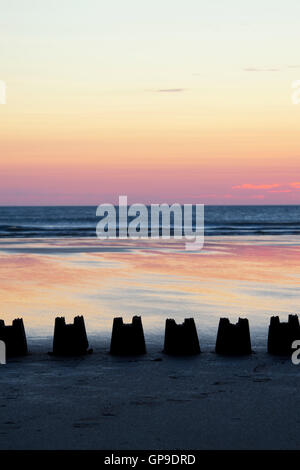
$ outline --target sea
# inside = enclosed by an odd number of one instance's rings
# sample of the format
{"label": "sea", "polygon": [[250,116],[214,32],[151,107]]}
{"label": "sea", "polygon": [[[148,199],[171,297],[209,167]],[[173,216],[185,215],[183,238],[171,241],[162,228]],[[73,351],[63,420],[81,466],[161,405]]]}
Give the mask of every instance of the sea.
{"label": "sea", "polygon": [[[96,237],[96,228],[100,218],[96,216],[96,206],[6,206],[1,206],[0,211],[0,238],[69,238]],[[232,206],[218,205],[209,205],[204,207],[204,220],[205,236],[225,236],[296,235],[300,234],[300,205],[236,205]],[[193,227],[195,224],[195,214],[193,214]]]}
{"label": "sea", "polygon": [[299,313],[300,295],[300,205],[204,206],[205,239],[203,249],[196,251],[187,251],[181,240],[98,240],[96,230],[100,217],[96,215],[97,206],[0,207],[0,298],[2,313],[0,317],[9,325],[17,317],[24,318],[29,337],[51,337],[55,316],[64,316],[70,322],[77,313],[84,315],[89,335],[105,335],[108,343],[113,317],[122,316],[127,323],[135,315],[141,315],[148,340],[162,343],[165,318],[173,318],[179,322],[192,316],[200,329],[203,348],[213,348],[220,316],[227,317],[235,323],[240,316],[249,318],[254,341],[265,350],[269,318],[275,314],[286,320],[289,313]]}

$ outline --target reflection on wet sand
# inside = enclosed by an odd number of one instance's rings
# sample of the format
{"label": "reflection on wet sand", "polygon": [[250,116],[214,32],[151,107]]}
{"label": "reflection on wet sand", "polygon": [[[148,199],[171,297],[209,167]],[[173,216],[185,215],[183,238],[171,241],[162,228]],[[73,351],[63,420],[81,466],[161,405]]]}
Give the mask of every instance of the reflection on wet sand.
{"label": "reflection on wet sand", "polygon": [[216,331],[219,316],[228,316],[234,320],[240,315],[247,315],[254,329],[267,326],[271,314],[297,313],[300,298],[299,289],[299,263],[300,245],[298,238],[286,237],[238,237],[234,238],[216,237],[207,237],[204,250],[197,252],[185,252],[183,243],[171,242],[100,242],[94,239],[32,240],[0,240],[0,295],[2,318],[8,322],[22,314],[30,334],[46,335],[52,332],[54,317],[61,314],[69,319],[80,313],[85,315],[88,330],[94,333],[110,330],[113,316],[120,315],[130,319],[133,314],[142,315],[146,330],[155,332],[163,329],[165,318],[171,317],[181,322],[186,316],[193,316],[203,331]]}

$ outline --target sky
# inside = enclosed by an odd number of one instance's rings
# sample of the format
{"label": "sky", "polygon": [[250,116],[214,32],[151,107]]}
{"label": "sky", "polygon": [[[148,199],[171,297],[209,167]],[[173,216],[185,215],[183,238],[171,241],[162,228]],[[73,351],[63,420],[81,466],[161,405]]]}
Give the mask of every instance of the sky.
{"label": "sky", "polygon": [[151,0],[24,0],[0,0],[0,79],[6,83],[6,104],[0,104],[0,205],[52,205],[117,203],[119,195],[127,195],[129,203],[173,202],[215,204],[300,204],[300,82],[292,89],[292,84],[300,79],[300,0],[251,0]]}

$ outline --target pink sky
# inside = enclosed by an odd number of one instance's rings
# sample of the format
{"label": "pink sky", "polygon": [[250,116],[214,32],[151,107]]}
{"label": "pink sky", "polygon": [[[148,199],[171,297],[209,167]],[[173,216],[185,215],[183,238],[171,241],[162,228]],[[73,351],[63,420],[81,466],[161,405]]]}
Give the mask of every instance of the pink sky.
{"label": "pink sky", "polygon": [[28,0],[32,8],[25,2],[12,0],[1,7],[1,32],[4,46],[1,55],[0,80],[5,81],[7,93],[6,105],[0,105],[0,205],[100,204],[104,201],[117,201],[119,195],[126,194],[131,202],[187,202],[213,204],[300,204],[300,91],[294,85],[300,77],[299,55],[295,45],[299,44],[300,36],[297,12],[283,4],[275,9],[263,8],[261,1],[255,0],[247,5],[231,0],[222,2],[191,2],[190,9],[182,2],[152,0],[149,4],[137,0],[104,2],[89,0],[63,0],[59,2],[39,2]]}

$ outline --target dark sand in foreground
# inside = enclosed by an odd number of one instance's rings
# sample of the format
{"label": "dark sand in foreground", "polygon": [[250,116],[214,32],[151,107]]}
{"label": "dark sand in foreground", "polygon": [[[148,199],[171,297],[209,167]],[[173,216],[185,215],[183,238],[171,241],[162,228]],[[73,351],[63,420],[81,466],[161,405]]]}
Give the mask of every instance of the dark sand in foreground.
{"label": "dark sand in foreground", "polygon": [[0,449],[205,449],[298,449],[300,442],[300,366],[294,366],[289,359],[271,357],[262,350],[246,358],[223,358],[212,353],[213,347],[206,347],[202,355],[191,358],[170,358],[160,353],[158,344],[148,344],[148,354],[141,358],[121,358],[111,357],[103,343],[93,339],[94,354],[75,359],[52,358],[43,352],[52,349],[49,339],[40,343],[36,340],[30,356],[9,362],[6,366],[0,366]]}

